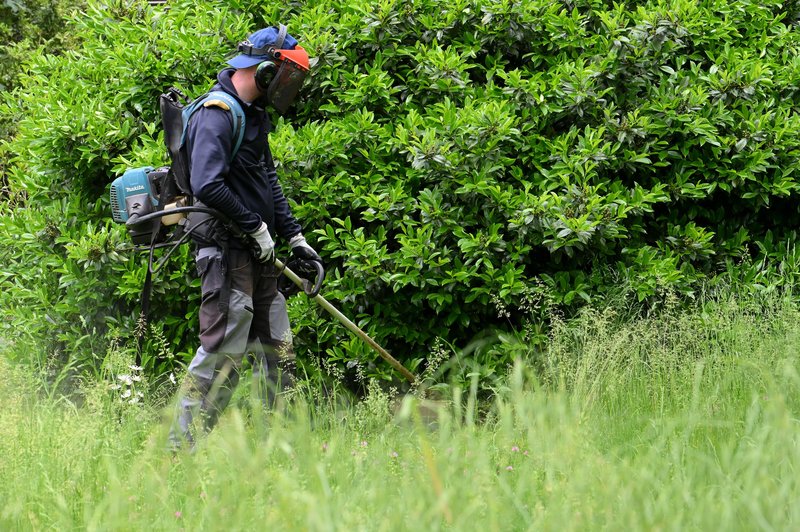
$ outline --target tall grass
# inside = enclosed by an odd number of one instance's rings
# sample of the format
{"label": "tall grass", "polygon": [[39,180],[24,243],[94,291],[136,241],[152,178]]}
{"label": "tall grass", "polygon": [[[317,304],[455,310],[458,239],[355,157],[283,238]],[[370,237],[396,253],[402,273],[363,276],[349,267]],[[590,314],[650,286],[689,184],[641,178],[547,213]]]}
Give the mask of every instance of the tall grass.
{"label": "tall grass", "polygon": [[792,304],[775,300],[754,304],[728,299],[692,312],[667,311],[656,317],[622,321],[610,310],[588,311],[579,318],[556,325],[549,347],[538,361],[535,373],[520,363],[490,405],[479,405],[473,390],[453,388],[446,400],[423,408],[411,397],[396,401],[376,388],[362,404],[338,409],[307,394],[286,415],[263,416],[248,408],[231,408],[195,453],[166,454],[164,413],[149,403],[128,404],[104,382],[86,386],[86,403],[78,408],[65,401],[41,398],[33,378],[1,361],[0,401],[0,530],[211,530],[215,529],[346,530],[796,530],[800,525],[800,380],[798,311]]}

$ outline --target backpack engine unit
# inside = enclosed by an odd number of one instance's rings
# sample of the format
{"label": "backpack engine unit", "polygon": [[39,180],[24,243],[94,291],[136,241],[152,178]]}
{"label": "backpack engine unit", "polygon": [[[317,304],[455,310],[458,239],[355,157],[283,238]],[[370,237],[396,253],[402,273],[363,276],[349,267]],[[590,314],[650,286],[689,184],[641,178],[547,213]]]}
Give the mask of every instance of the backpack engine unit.
{"label": "backpack engine unit", "polygon": [[184,149],[186,129],[193,114],[202,107],[214,106],[230,112],[232,116],[234,145],[230,159],[234,158],[244,138],[244,112],[235,97],[223,91],[212,91],[190,102],[178,89],[170,88],[159,100],[165,141],[172,165],[156,168],[149,166],[129,169],[113,181],[110,188],[110,197],[113,221],[124,224],[134,244],[155,246],[173,241],[186,232],[186,217],[193,202],[190,183],[188,158]]}
{"label": "backpack engine unit", "polygon": [[[128,169],[123,175],[113,181],[110,190],[110,197],[113,221],[125,224],[134,244],[139,245],[149,245],[155,232],[156,243],[164,242],[170,226],[181,223],[185,218],[185,213],[179,212],[171,215],[166,212],[189,205],[192,197],[184,195],[177,195],[167,181],[170,177],[170,167],[155,168],[151,167]],[[157,211],[165,211],[164,215],[138,224],[138,219]]]}

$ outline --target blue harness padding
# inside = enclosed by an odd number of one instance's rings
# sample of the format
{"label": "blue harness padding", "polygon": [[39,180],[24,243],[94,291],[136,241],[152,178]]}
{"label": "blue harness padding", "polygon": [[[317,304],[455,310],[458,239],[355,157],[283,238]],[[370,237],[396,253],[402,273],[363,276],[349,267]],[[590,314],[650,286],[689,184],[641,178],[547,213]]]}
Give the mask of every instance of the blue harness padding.
{"label": "blue harness padding", "polygon": [[202,107],[207,107],[214,106],[233,113],[233,132],[234,144],[230,157],[229,164],[232,161],[241,145],[244,137],[245,127],[245,117],[244,112],[237,99],[228,93],[223,91],[211,91],[193,101],[182,110],[182,121],[183,127],[180,144],[181,148],[185,143],[186,137],[186,133],[190,119],[195,112]]}

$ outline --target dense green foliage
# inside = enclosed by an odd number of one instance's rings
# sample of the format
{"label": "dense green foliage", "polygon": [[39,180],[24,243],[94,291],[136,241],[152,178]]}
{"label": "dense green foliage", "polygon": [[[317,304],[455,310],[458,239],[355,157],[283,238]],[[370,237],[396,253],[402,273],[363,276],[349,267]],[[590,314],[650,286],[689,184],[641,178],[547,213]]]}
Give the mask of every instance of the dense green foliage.
{"label": "dense green foliage", "polygon": [[[9,91],[16,85],[16,80],[28,59],[43,53],[58,55],[65,49],[70,48],[76,43],[75,36],[64,30],[63,17],[68,11],[78,9],[84,2],[68,2],[64,0],[4,0],[0,5],[0,68],[0,92]],[[6,138],[13,130],[13,122],[9,116],[4,115],[0,117],[0,139]],[[0,170],[3,163],[0,158]]]}
{"label": "dense green foliage", "polygon": [[[418,370],[438,337],[459,349],[477,345],[470,353],[489,373],[504,366],[516,352],[535,350],[545,337],[548,317],[618,294],[651,305],[668,293],[692,298],[701,287],[732,277],[743,287],[765,288],[794,283],[800,257],[795,250],[800,136],[798,7],[792,2],[653,0],[648,2],[463,0],[242,2],[174,1],[167,10],[138,2],[97,0],[69,21],[70,32],[83,40],[69,53],[32,56],[15,92],[5,98],[1,114],[16,123],[17,135],[2,148],[12,157],[0,231],[1,334],[16,341],[47,345],[47,352],[93,368],[111,339],[131,337],[145,262],[127,250],[126,234],[111,223],[106,195],[109,182],[126,167],[164,163],[164,149],[157,122],[156,96],[173,84],[194,95],[206,89],[236,43],[255,28],[278,21],[286,23],[314,58],[313,74],[295,111],[277,123],[271,142],[286,190],[311,242],[321,251],[330,271],[324,292],[407,365]],[[153,313],[160,332],[148,347],[147,368],[162,373],[193,351],[198,293],[187,248],[158,279]],[[370,374],[390,375],[366,347],[300,297],[291,302],[298,349],[304,359],[323,356],[334,366],[357,360]],[[496,342],[469,343],[491,331]]]}
{"label": "dense green foliage", "polygon": [[797,444],[800,434],[800,322],[796,305],[725,302],[698,312],[675,312],[622,324],[609,310],[596,310],[556,326],[539,382],[518,366],[481,415],[474,391],[454,388],[447,401],[427,405],[417,417],[412,396],[397,405],[378,389],[354,407],[336,408],[311,392],[298,397],[291,418],[274,415],[265,420],[248,409],[228,409],[219,426],[193,453],[173,456],[163,451],[166,429],[159,416],[160,400],[149,393],[134,405],[126,395],[133,376],[122,359],[107,365],[104,378],[87,383],[84,408],[38,397],[30,377],[0,360],[0,398],[0,479],[0,530],[19,530],[398,530],[710,531],[797,530],[800,525],[800,455]]}
{"label": "dense green foliage", "polygon": [[44,53],[57,55],[65,48],[71,47],[75,43],[74,35],[64,31],[63,17],[68,11],[80,7],[83,2],[66,2],[62,0],[4,0],[0,5],[0,42],[4,43],[0,49],[0,91],[6,91],[13,88],[17,76],[27,57]]}

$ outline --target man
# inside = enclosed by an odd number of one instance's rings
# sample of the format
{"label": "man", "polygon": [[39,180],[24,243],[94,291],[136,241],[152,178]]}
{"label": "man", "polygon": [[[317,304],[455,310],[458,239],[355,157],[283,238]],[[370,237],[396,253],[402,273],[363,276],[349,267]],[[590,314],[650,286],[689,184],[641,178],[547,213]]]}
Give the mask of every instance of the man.
{"label": "man", "polygon": [[237,99],[245,113],[244,137],[234,156],[233,115],[223,102],[204,106],[192,116],[186,132],[192,191],[197,203],[216,209],[228,217],[246,237],[238,238],[225,229],[218,220],[202,220],[202,215],[190,216],[190,224],[200,223],[195,236],[197,269],[202,281],[202,300],[200,310],[200,346],[189,366],[179,399],[177,422],[170,432],[170,441],[178,447],[184,439],[193,444],[192,422],[200,422],[205,430],[210,430],[229,401],[239,379],[239,373],[245,354],[253,354],[253,378],[266,388],[264,398],[271,405],[279,391],[292,386],[295,376],[295,363],[285,299],[277,287],[279,272],[274,265],[274,238],[281,238],[288,242],[297,261],[321,261],[320,256],[308,245],[280,187],[268,144],[270,121],[265,106],[283,113],[289,108],[309,68],[308,55],[282,25],[257,31],[238,46],[239,54],[227,62],[231,66],[220,72],[213,90],[225,91]]}

